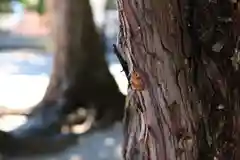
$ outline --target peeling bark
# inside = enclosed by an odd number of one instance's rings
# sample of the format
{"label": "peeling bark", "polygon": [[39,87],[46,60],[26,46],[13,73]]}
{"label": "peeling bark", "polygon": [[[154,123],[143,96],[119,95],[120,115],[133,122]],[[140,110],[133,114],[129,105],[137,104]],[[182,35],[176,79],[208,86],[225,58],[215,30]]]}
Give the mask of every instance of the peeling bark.
{"label": "peeling bark", "polygon": [[213,1],[206,0],[202,1],[181,0],[118,0],[118,6],[120,22],[119,47],[123,49],[123,55],[128,63],[128,67],[132,76],[136,71],[139,75],[140,79],[143,83],[143,90],[138,90],[134,87],[132,81],[128,94],[124,120],[125,126],[124,132],[125,140],[123,154],[125,160],[138,160],[143,159],[150,160],[196,160],[198,159],[211,160],[215,158],[222,160],[239,159],[238,153],[239,139],[239,99],[240,85],[238,84],[240,74],[238,68],[239,62],[237,57],[239,54],[238,42],[237,38],[239,35],[239,16],[238,5],[232,1],[217,0]]}

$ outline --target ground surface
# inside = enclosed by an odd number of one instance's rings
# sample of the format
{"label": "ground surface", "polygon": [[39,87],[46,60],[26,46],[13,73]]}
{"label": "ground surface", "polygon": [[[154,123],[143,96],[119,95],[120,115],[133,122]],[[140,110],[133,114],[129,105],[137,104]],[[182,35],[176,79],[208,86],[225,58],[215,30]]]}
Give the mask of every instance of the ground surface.
{"label": "ground surface", "polygon": [[84,135],[79,137],[75,145],[70,146],[65,150],[64,150],[59,153],[49,153],[46,155],[38,155],[27,157],[26,156],[15,158],[8,158],[6,157],[2,160],[121,160],[121,148],[122,136],[121,131],[122,133],[122,128],[121,124],[118,123],[113,126],[109,129],[96,132],[89,134]]}

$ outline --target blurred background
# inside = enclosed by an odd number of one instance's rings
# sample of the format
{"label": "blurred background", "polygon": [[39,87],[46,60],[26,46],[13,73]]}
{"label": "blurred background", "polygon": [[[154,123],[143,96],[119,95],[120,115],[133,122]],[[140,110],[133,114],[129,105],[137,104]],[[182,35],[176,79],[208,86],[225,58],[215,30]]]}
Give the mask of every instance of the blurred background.
{"label": "blurred background", "polygon": [[117,58],[113,52],[112,44],[116,44],[119,26],[118,15],[115,0],[83,0],[78,2],[73,0],[0,0],[0,132],[0,160],[121,160],[121,147],[123,138],[121,121],[123,113],[125,96],[127,92],[127,79]]}

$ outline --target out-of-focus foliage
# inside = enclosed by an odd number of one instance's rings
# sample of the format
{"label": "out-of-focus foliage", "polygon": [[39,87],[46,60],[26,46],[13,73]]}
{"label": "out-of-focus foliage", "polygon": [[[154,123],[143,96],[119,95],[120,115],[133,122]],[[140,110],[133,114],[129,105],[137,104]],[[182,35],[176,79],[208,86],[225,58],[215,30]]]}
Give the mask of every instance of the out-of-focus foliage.
{"label": "out-of-focus foliage", "polygon": [[37,12],[42,15],[43,14],[45,13],[45,8],[46,10],[45,4],[45,0],[39,0],[38,3],[37,8]]}
{"label": "out-of-focus foliage", "polygon": [[0,0],[0,12],[6,12],[4,13],[8,12],[12,12],[11,4],[9,2],[11,1],[7,0]]}
{"label": "out-of-focus foliage", "polygon": [[19,0],[19,2],[23,3],[21,4],[27,5],[29,1],[27,0]]}
{"label": "out-of-focus foliage", "polygon": [[28,0],[0,0],[0,12],[10,12],[14,11],[12,9],[11,2],[17,1],[23,4],[23,6],[27,9],[36,11],[40,14],[44,14],[45,12],[45,0],[37,0],[37,3],[33,3],[32,1]]}
{"label": "out-of-focus foliage", "polygon": [[107,0],[106,7],[105,9],[108,10],[113,10],[117,9],[116,2],[116,0]]}
{"label": "out-of-focus foliage", "polygon": [[37,12],[42,15],[43,14],[44,14],[46,10],[45,1],[46,0],[37,0],[37,3],[31,3],[27,0],[23,0],[23,1],[27,1],[29,2],[24,4],[26,4],[26,8],[30,10],[33,10]]}

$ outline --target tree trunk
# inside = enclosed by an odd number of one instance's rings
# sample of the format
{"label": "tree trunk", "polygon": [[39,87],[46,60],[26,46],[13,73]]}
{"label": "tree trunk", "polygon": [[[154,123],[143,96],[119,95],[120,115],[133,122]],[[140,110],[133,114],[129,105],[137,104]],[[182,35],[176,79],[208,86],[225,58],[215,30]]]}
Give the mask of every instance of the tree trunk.
{"label": "tree trunk", "polygon": [[1,154],[5,153],[7,150],[15,149],[16,145],[12,145],[12,144],[16,144],[14,141],[14,140],[9,134],[4,132],[0,130],[0,158],[0,160],[2,155]]}
{"label": "tree trunk", "polygon": [[238,4],[233,1],[218,0],[214,1],[204,0],[127,0],[118,0],[118,6],[120,21],[119,47],[123,52],[130,71],[130,86],[127,99],[125,113],[125,127],[124,132],[125,140],[123,154],[125,160],[138,160],[143,159],[150,160],[195,160],[199,159],[210,160],[217,159],[222,160],[239,159],[239,122],[240,86],[238,82],[240,80],[239,63],[239,40],[237,40],[239,35],[239,17]]}
{"label": "tree trunk", "polygon": [[105,61],[104,54],[104,49],[94,24],[90,5],[88,0],[75,1],[69,0],[48,0],[47,4],[51,13],[50,16],[51,18],[52,34],[55,51],[54,64],[49,86],[43,99],[35,111],[37,112],[39,108],[59,106],[59,108],[64,108],[64,112],[70,112],[80,107],[85,107],[87,108],[93,105],[97,111],[99,117],[101,118],[105,112],[112,111],[113,117],[118,118],[122,117],[124,102],[124,96],[119,91],[116,83],[108,70],[108,67]]}

